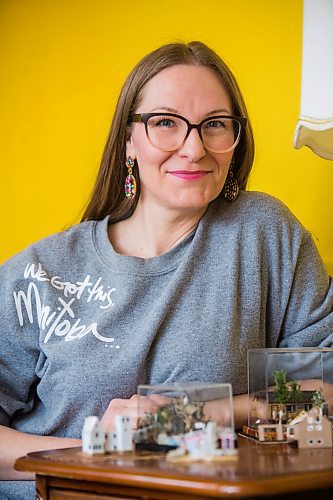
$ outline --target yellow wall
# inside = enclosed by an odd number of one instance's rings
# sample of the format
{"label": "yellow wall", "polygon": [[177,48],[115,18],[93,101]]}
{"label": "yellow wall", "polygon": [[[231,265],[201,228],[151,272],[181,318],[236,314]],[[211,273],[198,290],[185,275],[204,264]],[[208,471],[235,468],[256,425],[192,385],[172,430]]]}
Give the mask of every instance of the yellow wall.
{"label": "yellow wall", "polygon": [[30,243],[77,221],[91,189],[99,163],[118,92],[126,75],[139,58],[159,45],[170,41],[199,39],[213,47],[233,69],[243,90],[253,122],[257,145],[255,166],[250,181],[250,188],[274,194],[285,202],[312,233],[328,267],[333,271],[333,234],[331,230],[333,163],[319,158],[306,148],[293,150],[292,139],[300,107],[302,20],[302,0],[281,0],[277,2],[262,0],[209,0],[170,0],[163,2],[152,0],[0,0],[0,106],[2,117],[0,124],[0,193],[1,213],[0,262],[22,249]]}

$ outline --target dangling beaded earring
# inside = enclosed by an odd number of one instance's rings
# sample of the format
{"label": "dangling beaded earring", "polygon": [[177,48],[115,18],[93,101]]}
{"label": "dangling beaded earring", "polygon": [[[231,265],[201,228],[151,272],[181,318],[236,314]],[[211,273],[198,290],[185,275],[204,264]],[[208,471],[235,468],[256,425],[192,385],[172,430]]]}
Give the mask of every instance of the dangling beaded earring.
{"label": "dangling beaded earring", "polygon": [[133,177],[132,169],[134,165],[134,163],[131,157],[132,156],[128,156],[126,161],[125,163],[128,170],[128,174],[125,180],[125,184],[124,186],[126,198],[127,198],[131,199],[135,197],[136,193],[136,181],[134,175]]}
{"label": "dangling beaded earring", "polygon": [[239,186],[236,178],[234,178],[233,172],[234,162],[233,160],[230,166],[227,178],[222,191],[224,197],[227,201],[232,202],[237,198],[239,191]]}

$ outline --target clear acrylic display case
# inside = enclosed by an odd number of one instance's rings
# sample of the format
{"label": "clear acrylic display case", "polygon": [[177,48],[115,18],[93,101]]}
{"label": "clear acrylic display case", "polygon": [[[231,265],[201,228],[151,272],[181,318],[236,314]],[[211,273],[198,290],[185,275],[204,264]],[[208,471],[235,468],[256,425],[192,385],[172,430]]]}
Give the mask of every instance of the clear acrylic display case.
{"label": "clear acrylic display case", "polygon": [[205,428],[208,422],[212,422],[225,432],[234,433],[234,423],[232,397],[232,389],[230,384],[198,383],[178,383],[166,385],[139,385],[138,390],[138,412],[139,416],[136,430],[133,437],[137,449],[158,450],[168,450],[178,447],[184,435]]}
{"label": "clear acrylic display case", "polygon": [[257,428],[259,424],[275,424],[282,419],[282,423],[286,423],[291,420],[302,410],[309,411],[314,404],[322,406],[324,415],[331,419],[333,414],[332,402],[333,398],[333,348],[327,348],[318,349],[312,348],[272,348],[270,349],[252,349],[248,351],[248,389],[249,393],[248,426],[252,428]]}

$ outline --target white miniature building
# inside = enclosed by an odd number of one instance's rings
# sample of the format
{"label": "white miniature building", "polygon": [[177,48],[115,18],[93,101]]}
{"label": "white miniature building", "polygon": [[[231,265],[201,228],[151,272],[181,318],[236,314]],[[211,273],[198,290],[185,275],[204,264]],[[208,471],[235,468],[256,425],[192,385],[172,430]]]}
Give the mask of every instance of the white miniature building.
{"label": "white miniature building", "polygon": [[116,421],[116,446],[115,450],[120,451],[128,451],[132,450],[132,438],[131,419],[129,416],[117,415],[115,419]]}
{"label": "white miniature building", "polygon": [[89,454],[103,454],[104,450],[105,434],[102,426],[97,416],[88,416],[85,420],[82,432],[82,451]]}
{"label": "white miniature building", "polygon": [[206,426],[205,433],[203,437],[203,450],[206,455],[213,455],[215,452],[217,448],[217,424],[214,422],[208,422]]}
{"label": "white miniature building", "polygon": [[117,451],[117,436],[116,432],[111,432],[111,431],[105,433],[105,446],[104,444],[105,451],[106,453],[110,453],[116,451]]}
{"label": "white miniature building", "polygon": [[90,416],[85,419],[82,435],[82,451],[89,454],[100,454],[118,451],[120,452],[127,451],[131,451],[133,446],[132,441],[131,418],[125,415],[119,415],[115,417],[116,431],[104,432],[102,425],[97,416]]}

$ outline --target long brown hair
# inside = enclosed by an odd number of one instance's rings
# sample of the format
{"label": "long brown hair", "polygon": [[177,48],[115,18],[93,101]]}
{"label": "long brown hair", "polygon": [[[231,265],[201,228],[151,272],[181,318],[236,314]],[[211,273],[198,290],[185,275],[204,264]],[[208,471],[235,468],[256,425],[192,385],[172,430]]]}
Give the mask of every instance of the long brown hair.
{"label": "long brown hair", "polygon": [[172,43],[164,45],[145,56],[133,69],[126,80],[120,93],[95,184],[87,207],[82,217],[82,221],[103,219],[106,215],[110,215],[110,222],[116,222],[127,218],[134,212],[140,193],[140,183],[137,168],[134,168],[134,173],[137,183],[137,193],[134,199],[126,198],[124,192],[124,183],[127,173],[127,169],[125,165],[126,155],[126,141],[129,137],[129,118],[135,111],[138,105],[142,94],[142,90],[147,82],[162,70],[171,66],[181,64],[188,64],[209,67],[218,75],[230,97],[232,105],[232,111],[234,115],[247,117],[248,122],[233,155],[234,163],[233,171],[241,189],[245,189],[254,158],[254,141],[246,107],[236,80],[229,68],[214,51],[201,42],[193,41],[188,44],[182,43]]}

